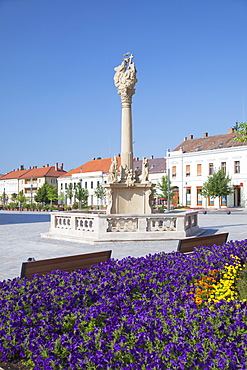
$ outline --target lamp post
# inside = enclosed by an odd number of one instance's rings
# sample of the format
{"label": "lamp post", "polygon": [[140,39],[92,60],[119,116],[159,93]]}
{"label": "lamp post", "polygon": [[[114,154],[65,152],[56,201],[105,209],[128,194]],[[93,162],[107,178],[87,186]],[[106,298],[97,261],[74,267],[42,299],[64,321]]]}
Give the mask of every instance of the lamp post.
{"label": "lamp post", "polygon": [[33,193],[32,192],[33,184],[31,184],[30,195],[31,193],[31,205],[32,203],[32,195]]}
{"label": "lamp post", "polygon": [[5,192],[5,188],[4,186],[3,199],[3,204],[5,207],[5,199],[6,201]]}
{"label": "lamp post", "polygon": [[[82,178],[79,180],[80,184],[80,188],[82,189]],[[79,207],[81,210],[81,200],[79,200]]]}
{"label": "lamp post", "polygon": [[170,153],[170,149],[168,149],[168,154],[167,152],[168,156],[167,155],[168,163],[168,172],[167,170],[168,174],[168,197],[167,210],[170,211],[170,174],[169,161]]}

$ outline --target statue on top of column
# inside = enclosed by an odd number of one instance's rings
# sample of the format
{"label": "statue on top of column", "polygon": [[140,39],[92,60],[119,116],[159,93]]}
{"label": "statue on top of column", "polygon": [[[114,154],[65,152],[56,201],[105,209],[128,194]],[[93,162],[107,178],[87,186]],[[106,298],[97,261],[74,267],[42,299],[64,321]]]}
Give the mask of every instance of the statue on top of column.
{"label": "statue on top of column", "polygon": [[133,61],[134,56],[130,53],[129,52],[123,55],[124,58],[122,64],[114,68],[116,72],[114,76],[114,81],[115,85],[119,90],[127,88],[132,89],[134,89],[135,84],[138,82],[136,75],[137,69],[136,71],[135,65]]}

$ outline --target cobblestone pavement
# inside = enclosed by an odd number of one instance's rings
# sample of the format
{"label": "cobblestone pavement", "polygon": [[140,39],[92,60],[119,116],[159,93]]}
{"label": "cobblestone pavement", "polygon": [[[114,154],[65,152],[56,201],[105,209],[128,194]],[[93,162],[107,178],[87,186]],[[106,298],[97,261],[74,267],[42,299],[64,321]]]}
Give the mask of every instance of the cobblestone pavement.
{"label": "cobblestone pavement", "polygon": [[[91,245],[82,243],[75,243],[51,239],[41,238],[39,234],[49,232],[50,222],[50,214],[45,212],[22,212],[0,211],[0,248],[1,254],[0,277],[0,281],[7,279],[12,279],[19,276],[22,262],[26,261],[28,257],[33,257],[37,260],[41,259],[78,254],[110,249],[112,250],[112,258],[121,259],[130,256],[138,257],[156,253],[163,251],[168,252],[176,251],[178,240],[146,242],[137,242],[103,243]],[[204,235],[225,232],[229,232],[229,236],[228,240],[240,240],[247,239],[247,210],[239,209],[241,210],[234,210],[228,215],[226,211],[210,212],[206,214],[199,213],[199,226],[204,231]]]}

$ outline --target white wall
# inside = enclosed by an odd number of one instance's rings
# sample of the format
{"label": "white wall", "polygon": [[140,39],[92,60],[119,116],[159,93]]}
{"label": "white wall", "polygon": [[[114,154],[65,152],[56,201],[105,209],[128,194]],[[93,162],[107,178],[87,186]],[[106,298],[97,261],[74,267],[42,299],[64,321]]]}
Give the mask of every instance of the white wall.
{"label": "white wall", "polygon": [[[207,181],[209,174],[209,163],[213,163],[214,170],[220,169],[222,162],[226,162],[226,172],[232,179],[231,184],[234,186],[240,186],[240,192],[241,202],[240,206],[247,207],[247,147],[246,146],[226,148],[188,153],[183,153],[181,150],[168,153],[167,160],[167,164],[170,169],[172,186],[179,186],[180,204],[186,206],[186,188],[191,188],[191,207],[198,207],[197,196],[197,187],[202,187],[203,183]],[[230,207],[237,206],[237,195],[232,194],[227,197],[227,206]],[[237,160],[240,162],[240,173],[235,173],[234,168],[234,164]],[[201,163],[201,176],[197,176],[197,165]],[[176,177],[172,177],[172,167],[176,165]],[[190,176],[186,176],[186,166],[190,166]],[[215,198],[215,207],[219,208],[219,200]],[[203,198],[202,206],[206,206],[207,200]]]}

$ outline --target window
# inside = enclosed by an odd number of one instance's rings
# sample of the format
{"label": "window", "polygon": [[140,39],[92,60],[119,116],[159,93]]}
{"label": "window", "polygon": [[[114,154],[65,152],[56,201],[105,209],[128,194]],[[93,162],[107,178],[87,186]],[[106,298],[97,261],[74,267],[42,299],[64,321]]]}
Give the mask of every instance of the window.
{"label": "window", "polygon": [[221,162],[221,169],[226,175],[226,162]]}
{"label": "window", "polygon": [[85,182],[85,189],[87,189],[87,182]]}
{"label": "window", "polygon": [[97,182],[97,187],[99,187],[100,186],[100,182],[98,180]]}
{"label": "window", "polygon": [[214,172],[214,167],[213,163],[209,163],[209,175],[212,175]]}
{"label": "window", "polygon": [[189,187],[187,188],[186,189],[186,206],[190,206],[191,204],[191,188]]}
{"label": "window", "polygon": [[63,183],[61,183],[61,191],[63,188]]}
{"label": "window", "polygon": [[74,184],[74,189],[76,189],[76,181]]}
{"label": "window", "polygon": [[240,173],[240,161],[235,161],[234,164],[234,173]]}
{"label": "window", "polygon": [[220,199],[220,204],[223,206],[227,206],[227,197],[226,196],[222,196]]}
{"label": "window", "polygon": [[91,189],[93,189],[93,181],[91,181]]}
{"label": "window", "polygon": [[214,206],[214,198],[212,197],[210,197],[208,201],[209,202],[209,206]]}
{"label": "window", "polygon": [[202,165],[201,164],[197,164],[197,176],[201,176],[201,171]]}
{"label": "window", "polygon": [[202,188],[201,187],[197,187],[197,205],[200,206],[202,205]]}
{"label": "window", "polygon": [[176,166],[173,166],[172,169],[172,177],[176,177]]}
{"label": "window", "polygon": [[186,165],[186,176],[190,176],[190,165]]}
{"label": "window", "polygon": [[65,189],[67,189],[67,183],[65,183]]}

